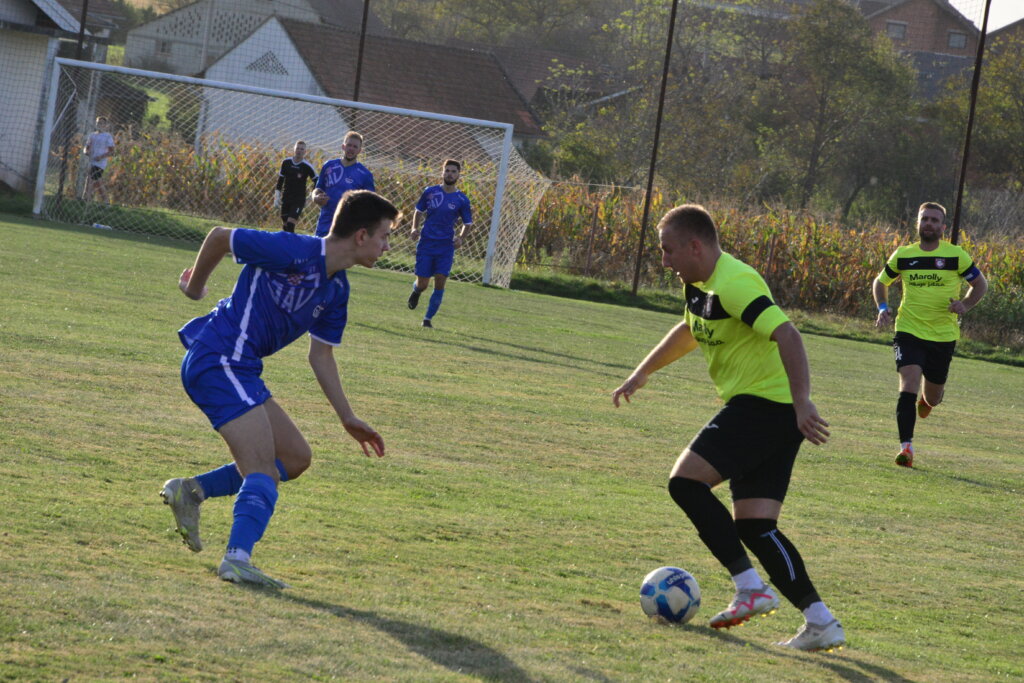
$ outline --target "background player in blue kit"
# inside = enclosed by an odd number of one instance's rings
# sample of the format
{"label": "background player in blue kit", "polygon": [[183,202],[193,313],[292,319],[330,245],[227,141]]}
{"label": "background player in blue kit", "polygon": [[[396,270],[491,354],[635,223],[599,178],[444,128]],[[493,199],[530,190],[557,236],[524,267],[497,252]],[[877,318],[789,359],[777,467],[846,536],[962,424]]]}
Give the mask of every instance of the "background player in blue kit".
{"label": "background player in blue kit", "polygon": [[[416,309],[421,294],[427,287],[430,277],[434,276],[434,287],[422,325],[426,327],[432,327],[432,319],[439,309],[443,300],[445,284],[452,267],[455,249],[461,246],[466,232],[472,221],[470,201],[467,196],[456,188],[461,172],[461,162],[448,158],[443,164],[443,184],[431,186],[425,189],[415,207],[411,237],[418,240],[416,252],[415,274],[416,278],[407,304],[410,309]],[[463,224],[459,234],[455,234],[454,225],[460,217]],[[423,225],[421,235],[419,227],[421,221]]]}
{"label": "background player in blue kit", "polygon": [[311,198],[321,209],[315,233],[317,237],[326,236],[329,232],[338,202],[346,192],[359,189],[375,191],[375,184],[373,175],[365,166],[357,161],[362,148],[363,136],[356,131],[349,131],[344,138],[342,158],[329,160],[322,167]]}
{"label": "background player in blue kit", "polygon": [[203,499],[238,494],[234,506],[234,518],[227,550],[217,573],[224,580],[281,588],[286,585],[262,573],[249,562],[254,544],[262,537],[276,505],[278,482],[296,478],[311,464],[311,447],[284,410],[272,397],[262,379],[263,360],[309,331],[310,339],[308,359],[321,388],[348,433],[359,442],[367,456],[385,454],[382,436],[353,413],[340,382],[332,347],[339,345],[346,325],[349,288],[346,269],[356,264],[370,268],[389,247],[389,234],[400,213],[387,199],[366,190],[349,193],[340,204],[329,234],[324,239],[290,233],[216,227],[207,236],[192,267],[184,271],[178,284],[187,297],[197,300],[206,296],[206,281],[227,252],[244,265],[231,296],[221,300],[209,314],[192,320],[178,331],[186,350],[181,369],[183,387],[229,446],[234,462],[192,478],[167,480],[160,493],[173,512],[178,531],[191,551],[200,551],[199,506]]}
{"label": "background player in blue kit", "polygon": [[305,205],[306,197],[307,180],[312,180],[315,184],[318,179],[317,173],[311,164],[305,160],[306,144],[302,139],[295,143],[292,156],[283,160],[280,169],[274,196],[274,206],[281,208],[282,230],[289,232],[294,232],[297,221]]}

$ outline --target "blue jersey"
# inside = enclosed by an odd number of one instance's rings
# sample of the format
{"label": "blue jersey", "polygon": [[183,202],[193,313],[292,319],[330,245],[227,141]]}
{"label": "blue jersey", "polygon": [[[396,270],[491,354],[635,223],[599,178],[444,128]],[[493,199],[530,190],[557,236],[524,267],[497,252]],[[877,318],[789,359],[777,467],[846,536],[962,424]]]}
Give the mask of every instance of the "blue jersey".
{"label": "blue jersey", "polygon": [[329,277],[326,269],[324,240],[306,235],[235,228],[231,235],[231,250],[236,261],[245,265],[230,296],[221,300],[209,314],[193,319],[179,330],[179,336],[186,349],[198,343],[220,352],[237,365],[263,366],[261,359],[276,352],[307,332],[318,340],[333,346],[339,345],[347,320],[349,285],[346,272],[342,270]]}
{"label": "blue jersey", "polygon": [[446,193],[441,185],[435,185],[425,189],[415,207],[417,211],[424,212],[426,216],[420,237],[425,240],[441,240],[452,241],[455,235],[454,226],[457,219],[461,217],[463,224],[468,225],[472,224],[472,218],[470,202],[467,196],[460,191]]}
{"label": "blue jersey", "polygon": [[358,162],[345,167],[340,159],[333,159],[323,165],[316,183],[315,187],[324,191],[328,196],[328,201],[321,209],[316,229],[316,236],[321,237],[328,235],[338,203],[346,191],[363,189],[375,192],[375,185],[372,173],[362,164]]}

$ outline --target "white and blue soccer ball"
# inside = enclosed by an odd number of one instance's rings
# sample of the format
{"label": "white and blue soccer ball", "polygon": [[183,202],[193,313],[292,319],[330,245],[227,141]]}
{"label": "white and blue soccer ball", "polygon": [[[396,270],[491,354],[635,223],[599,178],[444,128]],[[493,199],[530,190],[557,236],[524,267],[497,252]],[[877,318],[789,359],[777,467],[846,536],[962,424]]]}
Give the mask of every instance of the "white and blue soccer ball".
{"label": "white and blue soccer ball", "polygon": [[700,590],[696,579],[688,572],[680,568],[667,566],[653,570],[644,578],[640,592],[640,601],[642,609],[649,617],[656,618],[675,624],[684,624],[691,620],[699,610],[701,599]]}

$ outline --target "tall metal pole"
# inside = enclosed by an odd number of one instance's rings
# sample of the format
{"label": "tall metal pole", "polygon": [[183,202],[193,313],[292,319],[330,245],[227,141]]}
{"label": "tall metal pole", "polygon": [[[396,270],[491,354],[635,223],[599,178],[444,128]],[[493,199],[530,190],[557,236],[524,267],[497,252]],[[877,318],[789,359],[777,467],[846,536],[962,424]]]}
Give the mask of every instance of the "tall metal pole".
{"label": "tall metal pole", "polygon": [[214,6],[215,0],[209,0],[206,17],[204,24],[204,30],[200,56],[200,66],[199,73],[205,74],[205,70],[207,65],[209,41],[212,27],[214,11]]}
{"label": "tall metal pole", "polygon": [[364,0],[362,19],[357,59],[353,97],[353,101],[359,101],[359,92],[366,34],[370,0]]}
{"label": "tall metal pole", "polygon": [[82,59],[84,38],[86,27],[86,23],[88,12],[88,0],[83,0],[82,8],[80,18],[80,26],[77,40],[76,55],[76,59],[80,60]]}
{"label": "tall metal pole", "polygon": [[976,59],[972,81],[968,119],[964,142],[959,180],[950,238],[953,245],[958,243],[963,194],[964,190],[969,157],[970,145],[974,123],[977,97],[979,89],[985,43],[991,0],[986,0],[981,30],[979,38]]}
{"label": "tall metal pole", "polygon": [[644,249],[647,224],[649,215],[654,176],[656,167],[667,82],[679,0],[673,0],[666,46],[663,69],[652,150],[642,218],[639,234],[636,262],[632,290],[633,295],[637,295]]}

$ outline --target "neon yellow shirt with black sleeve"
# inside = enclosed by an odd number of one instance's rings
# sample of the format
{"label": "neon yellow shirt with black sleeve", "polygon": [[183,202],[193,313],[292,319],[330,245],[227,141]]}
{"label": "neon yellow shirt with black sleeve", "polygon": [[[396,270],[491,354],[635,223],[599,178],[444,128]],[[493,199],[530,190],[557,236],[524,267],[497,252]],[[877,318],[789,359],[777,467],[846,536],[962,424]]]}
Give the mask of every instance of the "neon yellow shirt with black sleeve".
{"label": "neon yellow shirt with black sleeve", "polygon": [[769,338],[778,326],[788,321],[788,317],[774,302],[767,284],[753,268],[727,253],[722,253],[710,277],[704,283],[694,283],[685,285],[686,307],[684,318],[705,356],[711,377],[719,396],[725,401],[739,394],[751,395],[782,403],[792,403],[789,381],[780,357],[777,344]]}
{"label": "neon yellow shirt with black sleeve", "polygon": [[923,250],[918,243],[896,248],[877,279],[887,287],[901,277],[903,282],[903,292],[895,323],[895,331],[907,333],[924,340],[942,342],[956,341],[961,337],[957,314],[949,311],[950,299],[959,299],[964,281],[973,281],[980,273],[971,258],[962,248],[947,241],[940,241],[939,246],[930,251]]}

